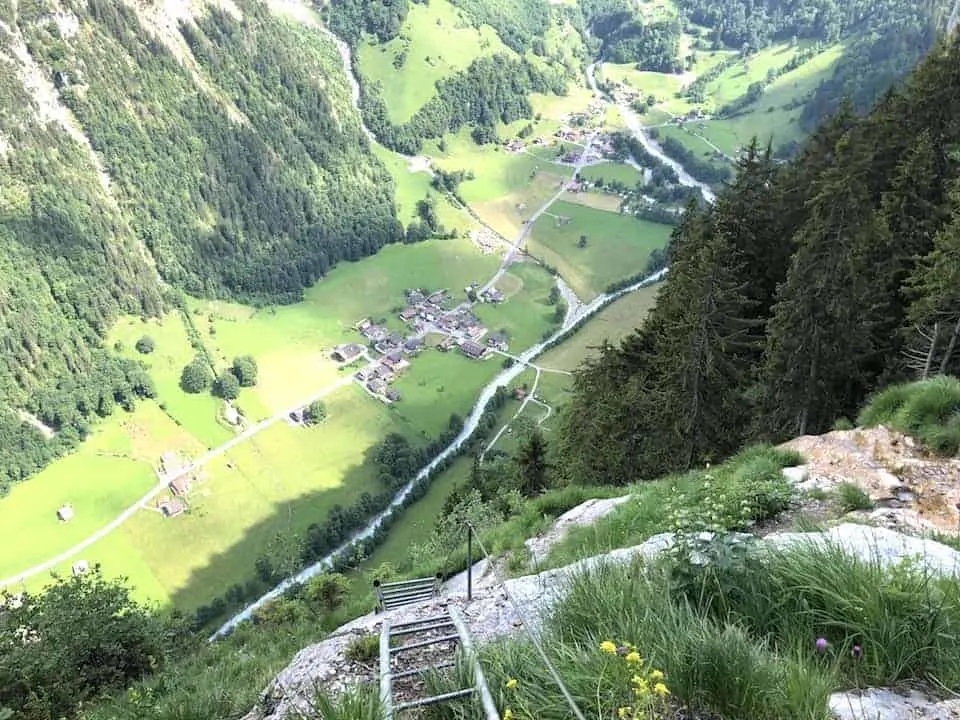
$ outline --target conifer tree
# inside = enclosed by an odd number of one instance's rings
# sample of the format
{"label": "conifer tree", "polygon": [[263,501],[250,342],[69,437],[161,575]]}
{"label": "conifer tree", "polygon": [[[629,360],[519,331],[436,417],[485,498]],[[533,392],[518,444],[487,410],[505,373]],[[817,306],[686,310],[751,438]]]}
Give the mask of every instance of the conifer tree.
{"label": "conifer tree", "polygon": [[823,430],[837,415],[852,412],[862,394],[865,381],[860,364],[872,353],[871,334],[866,324],[868,316],[869,277],[863,274],[857,255],[885,228],[871,205],[848,137],[838,143],[837,158],[818,181],[809,216],[797,235],[797,249],[769,325],[766,358],[761,389],[764,413],[756,420],[779,437]]}

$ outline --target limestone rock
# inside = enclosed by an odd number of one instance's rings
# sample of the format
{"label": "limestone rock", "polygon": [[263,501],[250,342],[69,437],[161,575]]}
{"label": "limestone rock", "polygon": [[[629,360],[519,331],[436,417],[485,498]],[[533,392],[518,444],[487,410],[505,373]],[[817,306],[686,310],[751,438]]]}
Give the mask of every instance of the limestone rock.
{"label": "limestone rock", "polygon": [[549,531],[540,536],[526,540],[525,544],[530,553],[531,564],[534,568],[545,560],[550,549],[564,538],[572,528],[580,526],[590,525],[608,514],[622,504],[630,500],[632,495],[611,498],[601,498],[588,500],[558,517]]}
{"label": "limestone rock", "polygon": [[886,567],[895,565],[909,558],[916,559],[933,572],[944,574],[956,574],[960,568],[960,553],[945,545],[929,539],[909,536],[885,528],[849,523],[845,523],[834,527],[825,532],[803,533],[773,533],[765,537],[766,541],[777,547],[790,547],[803,543],[822,547],[830,545],[842,548],[846,552],[866,562],[876,562]]}
{"label": "limestone rock", "polygon": [[831,695],[829,703],[830,710],[838,720],[954,720],[960,717],[960,704],[955,700],[937,702],[916,691],[905,694],[899,694],[891,690],[879,688],[873,688],[861,691],[848,691]]}

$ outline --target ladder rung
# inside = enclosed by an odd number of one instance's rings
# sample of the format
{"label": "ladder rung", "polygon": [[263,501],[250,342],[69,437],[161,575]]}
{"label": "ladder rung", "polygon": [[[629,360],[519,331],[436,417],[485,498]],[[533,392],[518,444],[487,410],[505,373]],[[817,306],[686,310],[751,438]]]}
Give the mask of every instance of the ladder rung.
{"label": "ladder rung", "polygon": [[456,663],[445,663],[433,666],[427,666],[392,674],[392,678],[395,680],[401,678],[408,677],[428,672],[451,668],[456,666]]}
{"label": "ladder rung", "polygon": [[398,631],[390,633],[390,637],[398,637],[411,634],[430,631],[448,627],[453,627],[454,623],[452,621],[448,621],[420,627],[416,626],[402,629]]}
{"label": "ladder rung", "polygon": [[403,607],[405,607],[417,604],[423,601],[432,599],[432,596],[422,596],[424,597],[414,598],[402,601],[397,601],[386,603],[383,606],[385,610],[391,610]]}
{"label": "ladder rung", "polygon": [[390,649],[391,654],[398,653],[418,648],[460,639],[458,633],[453,633],[451,634],[427,640],[401,645]]}
{"label": "ladder rung", "polygon": [[435,597],[432,592],[427,592],[414,595],[399,597],[384,598],[383,602],[384,606],[392,605],[403,605],[424,600],[431,599]]}
{"label": "ladder rung", "polygon": [[431,595],[435,594],[433,588],[422,588],[420,589],[407,591],[398,593],[384,594],[382,597],[384,601],[391,600],[400,599],[408,597],[417,597],[424,594]]}
{"label": "ladder rung", "polygon": [[402,623],[390,624],[391,629],[402,628],[428,623],[432,623],[443,620],[450,620],[449,614],[445,613],[437,615],[425,617],[414,621],[410,621]]}
{"label": "ladder rung", "polygon": [[381,583],[380,589],[393,588],[413,585],[416,584],[426,584],[433,585],[435,581],[435,578],[417,578],[415,579],[385,583]]}
{"label": "ladder rung", "polygon": [[473,687],[465,689],[425,698],[404,703],[395,706],[394,710],[397,712],[404,710],[431,705],[471,695],[476,691]]}

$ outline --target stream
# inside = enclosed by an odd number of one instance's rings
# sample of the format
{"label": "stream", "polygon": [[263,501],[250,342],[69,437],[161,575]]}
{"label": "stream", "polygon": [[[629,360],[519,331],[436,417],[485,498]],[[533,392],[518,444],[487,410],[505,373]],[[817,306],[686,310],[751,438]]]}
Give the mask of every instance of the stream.
{"label": "stream", "polygon": [[[686,186],[699,188],[705,200],[709,203],[715,202],[715,194],[708,185],[693,178],[680,163],[666,155],[660,145],[648,135],[639,118],[630,108],[621,104],[616,105],[630,131],[641,143],[648,152],[677,173],[680,183]],[[595,78],[596,62],[587,67],[587,77],[590,88],[597,97],[605,97],[598,89]]]}
{"label": "stream", "polygon": [[[388,517],[401,510],[401,506],[416,484],[421,481],[443,461],[457,453],[477,428],[486,406],[500,386],[507,385],[527,369],[527,364],[531,362],[555,342],[569,333],[578,323],[597,312],[615,299],[661,280],[668,274],[667,267],[615,293],[602,293],[585,305],[577,296],[571,287],[558,275],[556,279],[557,286],[568,307],[562,326],[547,339],[526,350],[511,367],[502,371],[484,387],[457,437],[396,494],[388,507],[377,515],[339,547],[299,573],[285,580],[225,622],[208,640],[212,641],[229,633],[240,623],[250,619],[259,608],[283,594],[290,587],[304,582],[328,569],[334,557],[359,542],[370,538]],[[712,203],[716,197],[709,186],[696,180],[678,163],[664,154],[659,145],[646,135],[638,117],[628,108],[617,105],[629,128],[649,152],[676,171],[682,185],[699,188],[707,201]],[[339,49],[350,84],[355,106],[359,105],[359,84],[353,74],[349,46],[321,25],[321,30],[335,41]],[[595,63],[587,69],[588,84],[598,97],[603,97],[597,88],[594,75]],[[373,134],[364,124],[363,129],[370,139],[375,140]]]}

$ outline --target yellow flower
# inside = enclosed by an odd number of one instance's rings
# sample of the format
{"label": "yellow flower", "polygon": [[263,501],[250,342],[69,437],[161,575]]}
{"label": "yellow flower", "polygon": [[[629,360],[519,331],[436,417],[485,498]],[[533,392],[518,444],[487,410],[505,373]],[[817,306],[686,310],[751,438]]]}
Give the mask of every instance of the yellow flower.
{"label": "yellow flower", "polygon": [[660,681],[664,679],[664,673],[659,670],[653,670],[649,676],[650,681],[655,682]]}
{"label": "yellow flower", "polygon": [[638,652],[634,650],[628,653],[625,658],[626,662],[630,664],[642,665],[643,661]]}
{"label": "yellow flower", "polygon": [[665,684],[661,682],[657,682],[653,688],[653,692],[658,695],[662,697],[669,695],[669,691]]}
{"label": "yellow flower", "polygon": [[626,707],[620,707],[618,710],[618,717],[622,720],[626,718],[630,718],[632,715],[632,708],[628,706]]}
{"label": "yellow flower", "polygon": [[602,652],[609,654],[617,654],[617,647],[612,641],[606,640],[601,643],[599,647]]}
{"label": "yellow flower", "polygon": [[507,689],[511,690],[516,688],[518,684],[518,681],[514,678],[509,678],[505,685]]}
{"label": "yellow flower", "polygon": [[504,712],[502,720],[513,720],[513,714],[511,709],[507,708]]}

